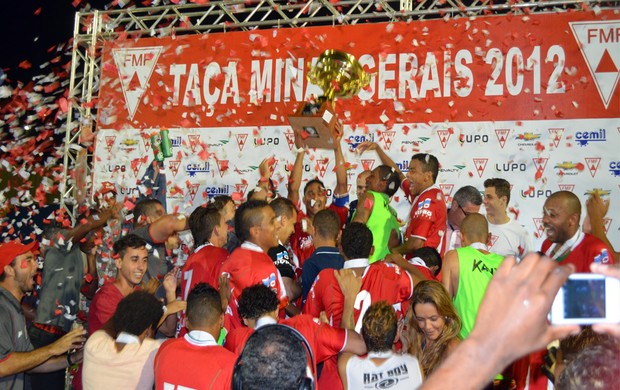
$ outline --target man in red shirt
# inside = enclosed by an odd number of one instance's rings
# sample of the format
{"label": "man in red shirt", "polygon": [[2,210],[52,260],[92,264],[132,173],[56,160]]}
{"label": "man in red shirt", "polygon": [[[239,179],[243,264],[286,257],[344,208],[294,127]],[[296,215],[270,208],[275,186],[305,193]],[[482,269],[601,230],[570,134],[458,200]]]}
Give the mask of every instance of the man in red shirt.
{"label": "man in red shirt", "polygon": [[[127,295],[139,288],[147,271],[148,263],[148,253],[145,240],[133,234],[129,234],[117,240],[114,244],[115,263],[117,268],[117,276],[114,282],[105,283],[96,293],[91,303],[88,317],[89,335],[101,328],[113,315],[119,302]],[[164,289],[166,293],[166,301],[170,304],[170,310],[179,305],[173,304],[176,300],[175,294],[177,283],[178,268],[166,275],[163,282]],[[174,313],[166,311],[167,316]]]}
{"label": "man in red shirt", "polygon": [[154,364],[156,389],[160,390],[172,388],[199,389],[229,389],[231,385],[232,373],[236,358],[235,354],[218,345],[216,339],[220,333],[224,320],[219,294],[217,290],[205,283],[200,283],[190,291],[187,301],[187,325],[189,332],[183,337],[168,340],[162,344],[155,358]]}
{"label": "man in red shirt", "polygon": [[[317,178],[308,181],[304,187],[302,201],[305,206],[305,213],[299,208],[298,218],[299,222],[295,226],[295,230],[290,239],[290,244],[296,256],[297,256],[300,268],[307,258],[311,256],[315,249],[311,238],[309,226],[318,212],[327,208],[334,210],[339,216],[342,227],[346,223],[348,212],[347,206],[349,201],[347,175],[345,166],[345,162],[341,148],[340,139],[337,139],[334,151],[335,163],[335,169],[337,183],[333,193],[333,202],[327,207],[327,191],[322,181]],[[295,205],[299,205],[299,190],[301,186],[305,151],[299,149],[289,180],[288,197]]]}
{"label": "man in red shirt", "polygon": [[228,252],[224,247],[227,242],[228,225],[222,213],[215,208],[210,207],[199,207],[190,215],[188,223],[194,240],[194,251],[189,257],[182,270],[181,292],[183,300],[187,300],[189,292],[197,283],[207,283],[213,287],[218,288],[218,281],[221,266],[228,256]]}
{"label": "man in red shirt", "polygon": [[411,159],[406,176],[393,161],[376,143],[368,141],[360,144],[357,148],[360,153],[369,150],[375,150],[380,158],[383,164],[393,168],[402,180],[401,187],[412,206],[409,217],[409,223],[405,231],[404,243],[392,250],[392,252],[402,254],[409,258],[411,253],[416,249],[426,246],[435,248],[443,257],[446,246],[446,230],[447,210],[442,190],[436,184],[439,168],[439,163],[436,157],[430,154],[422,153],[414,154]]}
{"label": "man in red shirt", "polygon": [[542,242],[541,251],[553,259],[563,264],[570,263],[575,266],[575,272],[582,273],[590,272],[590,263],[614,264],[613,251],[606,244],[599,239],[589,234],[585,233],[580,229],[581,203],[576,195],[567,191],[560,191],[552,194],[545,202],[543,209],[543,225],[547,238]]}
{"label": "man in red shirt", "polygon": [[242,245],[234,251],[222,265],[221,272],[229,277],[231,291],[227,312],[226,328],[228,332],[242,325],[238,312],[238,299],[244,288],[260,283],[273,289],[280,299],[280,308],[284,308],[288,303],[288,297],[281,276],[272,260],[266,253],[269,249],[278,245],[278,240],[275,230],[275,213],[268,203],[261,201],[250,201],[241,205],[236,212],[235,219],[236,232]]}

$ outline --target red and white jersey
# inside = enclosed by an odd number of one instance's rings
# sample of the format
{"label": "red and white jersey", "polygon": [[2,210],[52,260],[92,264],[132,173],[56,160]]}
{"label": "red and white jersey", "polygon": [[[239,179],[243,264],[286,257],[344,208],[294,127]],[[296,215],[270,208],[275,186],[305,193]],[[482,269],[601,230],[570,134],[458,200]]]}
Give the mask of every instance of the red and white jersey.
{"label": "red and white jersey", "polygon": [[228,332],[243,325],[237,311],[238,303],[238,299],[244,289],[257,284],[262,284],[274,290],[277,294],[280,300],[280,308],[284,308],[288,304],[288,300],[283,282],[281,277],[271,258],[256,245],[246,241],[230,255],[226,261],[222,264],[221,273],[225,273],[229,275],[230,279],[231,295],[229,304],[226,314],[225,327]]}
{"label": "red and white jersey", "polygon": [[[411,298],[414,286],[413,281],[408,272],[395,265],[382,262],[377,262],[369,265],[368,259],[355,259],[345,261],[344,268],[355,268],[366,267],[362,277],[362,285],[355,302],[354,318],[356,322],[356,331],[360,333],[363,316],[370,305],[375,302],[386,301],[398,310],[401,303]],[[302,312],[318,318],[321,311],[325,311],[333,326],[340,327],[344,303],[344,298],[334,274],[335,270],[327,269],[320,272],[311,289]]]}
{"label": "red and white jersey", "polygon": [[[219,279],[221,266],[229,255],[227,250],[208,243],[197,248],[189,257],[182,269],[181,276],[181,294],[182,300],[186,301],[189,293],[194,286],[200,283],[206,283],[219,290]],[[185,309],[180,314],[180,322],[181,336],[185,334],[186,317]]]}
{"label": "red and white jersey", "polygon": [[[307,341],[313,353],[316,365],[332,357],[336,356],[341,352],[345,345],[347,340],[347,329],[333,327],[327,324],[322,323],[319,319],[308,315],[301,314],[285,320],[278,321],[278,323],[292,327],[302,334]],[[225,346],[230,351],[240,354],[248,338],[255,330],[251,328],[245,327],[236,329],[227,335]],[[275,323],[277,322],[270,317],[263,317],[257,321],[257,328],[264,325]]]}
{"label": "red and white jersey", "polygon": [[544,240],[541,247],[541,251],[562,264],[572,263],[575,267],[575,272],[580,273],[590,273],[590,263],[614,264],[613,251],[606,246],[604,242],[592,235],[579,231],[571,239],[566,242],[570,243],[564,248],[561,247],[557,249],[555,254],[551,254],[557,245],[551,242],[547,239]]}
{"label": "red and white jersey", "polygon": [[232,373],[236,359],[235,354],[218,345],[213,336],[203,331],[193,331],[178,339],[170,339],[162,344],[155,358],[154,368],[155,374],[155,384],[157,390],[172,389],[230,389],[232,380]]}
{"label": "red and white jersey", "polygon": [[409,223],[405,232],[405,238],[415,237],[425,241],[424,246],[436,248],[442,257],[445,253],[446,243],[447,210],[442,190],[436,185],[429,187],[412,200],[408,178],[402,182],[401,187],[412,204],[409,219]]}

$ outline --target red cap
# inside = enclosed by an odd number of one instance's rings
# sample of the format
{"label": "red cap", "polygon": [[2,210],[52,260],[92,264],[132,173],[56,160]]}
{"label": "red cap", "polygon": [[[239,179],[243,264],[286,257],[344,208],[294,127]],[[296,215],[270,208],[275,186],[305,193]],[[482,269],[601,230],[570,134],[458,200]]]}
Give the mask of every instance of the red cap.
{"label": "red cap", "polygon": [[104,181],[103,183],[102,181],[101,187],[98,192],[99,195],[104,195],[111,192],[115,194],[117,194],[116,185],[115,187],[114,183],[108,181]]}
{"label": "red cap", "polygon": [[0,275],[2,275],[4,271],[4,266],[8,265],[18,256],[26,253],[38,247],[38,243],[36,241],[28,244],[23,244],[17,240],[15,240],[0,245]]}

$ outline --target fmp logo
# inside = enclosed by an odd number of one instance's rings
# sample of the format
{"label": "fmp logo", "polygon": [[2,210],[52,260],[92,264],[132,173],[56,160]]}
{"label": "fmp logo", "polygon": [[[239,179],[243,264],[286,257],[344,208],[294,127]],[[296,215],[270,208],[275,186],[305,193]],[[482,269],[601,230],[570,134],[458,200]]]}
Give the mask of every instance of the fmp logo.
{"label": "fmp logo", "polygon": [[532,218],[535,226],[536,230],[534,234],[536,238],[545,238],[544,230],[543,218]]}
{"label": "fmp logo", "polygon": [[578,44],[605,107],[607,109],[614,96],[614,92],[620,78],[620,20],[607,21],[573,22],[569,23],[575,38]]}
{"label": "fmp logo", "polygon": [[295,136],[294,132],[290,131],[288,131],[284,133],[286,141],[288,145],[290,151],[292,151],[295,143]]}
{"label": "fmp logo", "polygon": [[484,173],[486,166],[488,162],[488,158],[475,158],[473,159],[474,165],[479,176],[481,178]]}
{"label": "fmp logo", "polygon": [[236,134],[236,139],[239,151],[243,151],[244,148],[248,137],[248,134],[246,133],[242,133],[240,134]]}
{"label": "fmp logo", "polygon": [[190,197],[191,201],[194,201],[199,188],[199,184],[197,183],[189,183],[188,181],[188,190]]}
{"label": "fmp logo", "polygon": [[198,134],[188,134],[188,138],[190,146],[191,149],[194,154],[201,142],[200,135]]}
{"label": "fmp logo", "polygon": [[394,131],[383,131],[380,138],[382,141],[385,149],[389,150],[390,149],[394,139],[396,132]]}
{"label": "fmp logo", "polygon": [[575,187],[575,185],[573,184],[558,184],[559,189],[560,191],[564,191],[573,192]]}
{"label": "fmp logo", "polygon": [[375,160],[373,159],[363,159],[361,160],[362,166],[364,171],[370,171],[372,170],[375,163]]}
{"label": "fmp logo", "polygon": [[495,130],[496,136],[501,147],[503,149],[508,138],[510,131],[510,129],[497,129]]}
{"label": "fmp logo", "polygon": [[108,151],[110,154],[115,143],[116,137],[117,136],[105,136],[106,148]]}
{"label": "fmp logo", "polygon": [[138,175],[142,166],[143,162],[139,159],[133,159],[130,165],[135,177],[138,177]]}
{"label": "fmp logo", "polygon": [[148,152],[151,147],[151,143],[150,136],[146,134],[143,134],[141,135],[145,149],[145,152]]}
{"label": "fmp logo", "polygon": [[180,163],[181,163],[180,160],[169,160],[169,167],[173,175],[173,177],[176,177],[179,169]]}
{"label": "fmp logo", "polygon": [[241,194],[244,199],[248,186],[247,182],[243,182],[241,183],[235,184],[236,193],[237,192]]}
{"label": "fmp logo", "polygon": [[499,236],[491,234],[490,239],[491,249],[494,246],[499,238]]}
{"label": "fmp logo", "polygon": [[564,128],[549,128],[548,131],[550,135],[551,140],[554,146],[557,148],[563,136],[564,132]]}
{"label": "fmp logo", "polygon": [[586,157],[585,159],[588,169],[591,174],[592,177],[595,177],[597,171],[600,164],[601,158],[588,158]]}
{"label": "fmp logo", "polygon": [[126,106],[129,113],[129,119],[132,120],[142,97],[146,90],[151,76],[162,50],[162,46],[148,47],[125,49],[112,49],[114,61],[118,70],[118,74],[121,81],[121,87],[125,97]]}
{"label": "fmp logo", "polygon": [[220,174],[220,177],[223,177],[224,173],[228,170],[229,166],[229,160],[227,160],[217,159],[216,162],[217,162],[218,170]]}
{"label": "fmp logo", "polygon": [[454,186],[454,184],[439,184],[439,186],[442,191],[444,195],[444,200],[447,205],[450,202],[451,196]]}
{"label": "fmp logo", "polygon": [[437,130],[437,135],[439,139],[443,149],[445,149],[450,138],[452,133],[451,129],[443,129],[441,130]]}
{"label": "fmp logo", "polygon": [[326,158],[322,159],[316,159],[316,164],[315,169],[319,174],[321,178],[324,178],[327,168],[329,162],[330,161]]}
{"label": "fmp logo", "polygon": [[548,158],[533,158],[533,162],[536,169],[536,177],[541,177],[544,173],[548,160]]}

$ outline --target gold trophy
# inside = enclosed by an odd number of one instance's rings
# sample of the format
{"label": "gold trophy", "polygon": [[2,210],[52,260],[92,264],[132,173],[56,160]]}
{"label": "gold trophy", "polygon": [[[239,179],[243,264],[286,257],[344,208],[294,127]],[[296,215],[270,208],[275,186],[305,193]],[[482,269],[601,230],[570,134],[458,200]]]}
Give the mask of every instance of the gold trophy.
{"label": "gold trophy", "polygon": [[320,55],[317,62],[310,70],[307,75],[308,80],[322,89],[324,94],[315,101],[301,104],[293,115],[288,116],[289,121],[295,133],[296,138],[300,139],[309,147],[313,148],[336,149],[336,144],[335,140],[340,138],[342,130],[340,126],[336,127],[337,119],[333,106],[333,102],[336,97],[347,98],[354,96],[370,82],[370,77],[363,69],[361,65],[354,56],[344,52],[330,49]]}

